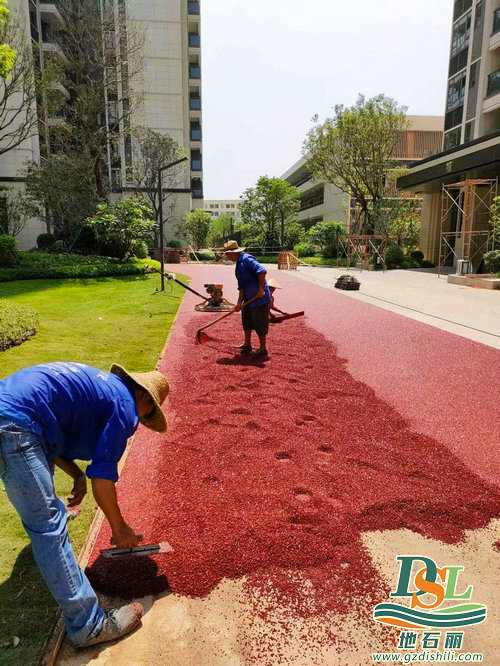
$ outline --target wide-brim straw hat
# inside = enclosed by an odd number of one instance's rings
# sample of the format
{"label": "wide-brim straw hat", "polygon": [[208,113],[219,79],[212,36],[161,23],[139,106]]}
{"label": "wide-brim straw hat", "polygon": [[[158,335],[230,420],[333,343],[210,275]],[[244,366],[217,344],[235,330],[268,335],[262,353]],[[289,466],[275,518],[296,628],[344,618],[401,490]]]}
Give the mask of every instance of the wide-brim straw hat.
{"label": "wide-brim straw hat", "polygon": [[282,289],[281,285],[275,280],[273,279],[269,279],[267,282],[268,286],[277,289]]}
{"label": "wide-brim straw hat", "polygon": [[169,382],[160,372],[156,371],[137,373],[129,372],[120,365],[114,364],[111,367],[110,372],[125,380],[131,380],[148,393],[154,404],[154,409],[151,415],[140,417],[140,422],[148,428],[156,432],[162,433],[166,432],[168,427],[166,415],[161,407],[169,392],[170,388]]}
{"label": "wide-brim straw hat", "polygon": [[224,244],[224,249],[225,253],[232,252],[244,252],[246,248],[240,247],[238,245],[237,241],[230,241]]}

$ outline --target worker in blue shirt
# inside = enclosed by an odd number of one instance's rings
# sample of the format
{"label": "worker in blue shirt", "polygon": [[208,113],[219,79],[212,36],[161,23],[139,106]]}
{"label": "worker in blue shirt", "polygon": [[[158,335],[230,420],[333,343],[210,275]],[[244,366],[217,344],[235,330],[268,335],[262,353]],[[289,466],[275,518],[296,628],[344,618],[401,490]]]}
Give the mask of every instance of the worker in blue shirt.
{"label": "worker in blue shirt", "polygon": [[[39,365],[21,370],[0,381],[0,476],[3,480],[8,497],[19,514],[30,538],[35,560],[53,596],[62,609],[69,638],[79,648],[116,639],[130,632],[140,622],[143,611],[141,604],[136,603],[106,611],[100,608],[96,594],[78,565],[68,537],[65,505],[55,494],[53,474],[55,464],[75,480],[68,507],[79,506],[87,491],[86,477],[90,478],[94,497],[111,525],[112,543],[119,548],[132,548],[139,544],[141,537],[125,522],[118,505],[115,484],[118,479],[118,463],[124,453],[128,439],[137,429],[139,422],[157,432],[166,432],[167,422],[161,406],[169,391],[169,383],[159,372],[130,373],[116,364],[107,372],[82,364],[57,362]],[[85,475],[75,463],[76,459],[91,460]]]}
{"label": "worker in blue shirt", "polygon": [[[239,296],[236,311],[242,311],[242,321],[245,338],[244,344],[237,347],[243,353],[250,353],[254,356],[261,357],[268,357],[267,336],[269,328],[269,307],[271,296],[266,280],[267,271],[252,255],[245,253],[244,248],[239,248],[237,241],[230,241],[224,245],[225,257],[236,263],[235,273],[238,282]],[[252,352],[251,336],[254,329],[259,338],[259,348]],[[245,307],[245,303],[257,296],[257,299]]]}

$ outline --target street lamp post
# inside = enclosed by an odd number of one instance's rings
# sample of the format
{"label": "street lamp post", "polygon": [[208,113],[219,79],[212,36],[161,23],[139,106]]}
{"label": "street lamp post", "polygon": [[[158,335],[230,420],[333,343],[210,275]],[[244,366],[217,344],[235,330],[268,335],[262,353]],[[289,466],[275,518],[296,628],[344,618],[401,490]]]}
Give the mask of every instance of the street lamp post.
{"label": "street lamp post", "polygon": [[189,157],[183,157],[183,158],[162,167],[158,171],[158,183],[159,205],[159,220],[160,242],[160,252],[161,274],[161,291],[165,291],[164,261],[164,248],[163,225],[163,199],[162,176],[163,172],[179,164],[187,161]]}

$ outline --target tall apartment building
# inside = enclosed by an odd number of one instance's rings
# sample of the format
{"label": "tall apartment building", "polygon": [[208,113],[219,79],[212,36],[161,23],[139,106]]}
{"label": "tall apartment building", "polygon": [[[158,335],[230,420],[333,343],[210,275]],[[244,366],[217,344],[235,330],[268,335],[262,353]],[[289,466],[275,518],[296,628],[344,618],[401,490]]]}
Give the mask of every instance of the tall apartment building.
{"label": "tall apartment building", "polygon": [[[323,181],[316,181],[312,179],[307,168],[307,160],[303,157],[280,177],[299,189],[302,195],[301,206],[298,216],[299,221],[303,223],[306,229],[321,221],[341,221],[348,228],[354,208],[354,201],[334,184]],[[426,157],[440,150],[443,139],[443,117],[425,116],[408,116],[409,129],[401,134],[394,155],[394,159],[399,166],[406,167],[419,158]],[[399,197],[403,195],[394,192],[388,192],[387,196]]]}
{"label": "tall apartment building", "polygon": [[[129,23],[145,35],[144,69],[142,77],[137,91],[143,100],[131,118],[132,127],[142,126],[172,136],[185,150],[189,158],[189,166],[186,176],[178,183],[175,209],[168,214],[179,219],[188,211],[203,205],[203,184],[201,98],[201,53],[200,0],[99,0],[103,5],[116,4],[117,20],[122,26]],[[45,60],[56,54],[64,58],[64,54],[58,42],[58,28],[64,20],[63,11],[57,0],[46,2],[39,0],[10,0],[9,7],[23,17],[27,38],[38,47],[37,65],[43,69]],[[38,133],[16,149],[0,156],[0,183],[13,187],[23,187],[19,172],[25,161],[43,159],[50,147],[50,127],[63,119],[43,117],[40,109]],[[124,196],[131,187],[130,177],[133,153],[130,140],[126,139],[118,146],[110,146],[103,176],[115,196]],[[30,248],[36,245],[36,236],[46,230],[44,223],[32,219],[18,239],[20,247]],[[113,122],[113,101],[110,95],[107,105],[103,102],[102,122]]]}
{"label": "tall apartment building", "polygon": [[204,199],[204,210],[210,213],[211,217],[214,219],[218,218],[221,214],[229,213],[233,216],[236,222],[241,222],[241,213],[239,209],[240,201],[238,200],[208,200]]}
{"label": "tall apartment building", "polygon": [[[446,221],[442,231],[443,205],[443,187],[473,179],[496,179],[500,174],[500,0],[455,0],[453,14],[445,115],[445,129],[443,150],[434,156],[413,165],[409,173],[398,181],[398,187],[424,196],[421,242],[421,249],[428,259],[436,263],[440,262],[440,247],[442,240],[442,232],[451,233],[459,231],[462,223],[461,204],[452,222]],[[488,214],[484,207],[477,206],[470,231],[486,229]],[[455,264],[460,256],[460,240],[457,236],[457,244],[451,252]],[[464,195],[457,190],[456,198]]]}

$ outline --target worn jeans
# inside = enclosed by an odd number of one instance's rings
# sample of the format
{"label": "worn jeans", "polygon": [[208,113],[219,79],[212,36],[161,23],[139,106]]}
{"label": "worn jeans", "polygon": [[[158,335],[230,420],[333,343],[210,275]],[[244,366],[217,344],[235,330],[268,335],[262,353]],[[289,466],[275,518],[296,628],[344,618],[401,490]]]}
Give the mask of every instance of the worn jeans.
{"label": "worn jeans", "polygon": [[95,636],[101,629],[104,616],[96,595],[85,575],[78,566],[68,535],[66,509],[64,503],[56,496],[52,468],[46,457],[40,437],[0,416],[0,476],[3,480],[8,497],[20,516],[24,527],[31,540],[34,558],[52,595],[62,610],[68,635],[73,644],[78,645]]}

